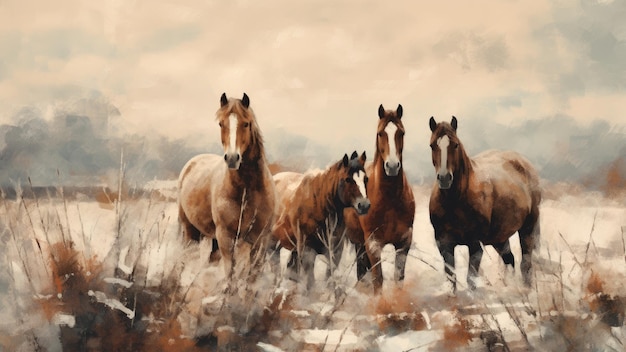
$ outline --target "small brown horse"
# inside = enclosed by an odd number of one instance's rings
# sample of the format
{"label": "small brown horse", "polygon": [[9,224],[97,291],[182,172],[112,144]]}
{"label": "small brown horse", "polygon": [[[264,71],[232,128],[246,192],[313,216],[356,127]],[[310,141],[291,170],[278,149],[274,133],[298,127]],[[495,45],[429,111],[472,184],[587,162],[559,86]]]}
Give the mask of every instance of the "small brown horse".
{"label": "small brown horse", "polygon": [[226,274],[229,278],[232,273],[234,259],[233,254],[235,244],[244,242],[251,245],[250,256],[251,261],[266,253],[262,251],[267,244],[273,222],[275,199],[274,183],[266,161],[262,136],[248,97],[245,92],[242,99],[228,99],[224,92],[220,100],[221,106],[217,112],[217,120],[221,129],[221,140],[225,155],[201,154],[189,160],[182,170],[179,179],[179,219],[184,229],[185,239],[199,241],[202,235],[212,239],[213,245],[212,261],[219,259],[218,250],[223,260]]}
{"label": "small brown horse", "polygon": [[291,251],[291,258],[287,266],[292,277],[301,269],[307,277],[307,288],[311,287],[314,281],[313,268],[315,257],[319,253],[329,256],[329,275],[331,265],[336,265],[340,259],[343,247],[343,234],[336,231],[343,228],[343,212],[345,207],[352,207],[360,214],[366,214],[371,204],[366,197],[366,188],[367,178],[364,168],[366,157],[364,152],[360,157],[355,151],[350,158],[345,154],[342,160],[332,165],[322,172],[316,173],[299,174],[290,172],[279,173],[274,176],[278,192],[279,212],[272,232],[281,246]]}
{"label": "small brown horse", "polygon": [[451,123],[444,122],[436,123],[432,116],[429,123],[432,132],[430,143],[433,164],[437,175],[437,180],[431,192],[429,210],[438,248],[444,260],[446,273],[456,291],[456,283],[454,249],[456,245],[468,245],[469,251],[468,287],[473,290],[476,286],[475,279],[478,273],[483,251],[481,244],[494,246],[506,265],[514,266],[514,257],[510,250],[509,239],[517,230],[519,234],[522,253],[521,270],[526,285],[531,284],[531,258],[533,249],[539,244],[539,205],[541,198],[538,175],[528,160],[514,152],[486,151],[470,159],[457,135],[457,119],[452,117]]}
{"label": "small brown horse", "polygon": [[384,283],[380,264],[382,248],[387,244],[393,244],[396,250],[395,273],[395,281],[404,281],[405,266],[408,252],[412,242],[412,234],[415,211],[415,203],[413,193],[404,171],[402,160],[403,145],[405,130],[402,121],[403,109],[400,104],[395,111],[385,110],[381,104],[378,110],[378,125],[376,139],[376,150],[373,163],[368,165],[367,170],[369,177],[367,193],[372,205],[367,215],[357,217],[355,212],[349,208],[345,210],[347,236],[355,245],[357,257],[357,277],[359,281],[366,273],[368,269],[372,272],[374,289],[378,293]]}

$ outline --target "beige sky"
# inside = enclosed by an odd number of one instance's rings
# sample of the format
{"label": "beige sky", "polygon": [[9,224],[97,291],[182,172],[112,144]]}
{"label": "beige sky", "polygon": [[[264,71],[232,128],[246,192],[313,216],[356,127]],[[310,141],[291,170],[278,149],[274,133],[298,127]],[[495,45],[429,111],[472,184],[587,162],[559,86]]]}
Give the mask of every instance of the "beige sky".
{"label": "beige sky", "polygon": [[399,102],[404,106],[407,137],[417,142],[428,138],[427,118],[447,119],[454,114],[465,124],[492,121],[508,124],[563,114],[585,123],[601,118],[616,126],[626,125],[626,21],[626,1],[444,1],[440,2],[322,1],[143,1],[108,1],[102,3],[65,0],[52,2],[0,1],[0,123],[9,123],[15,111],[26,105],[36,105],[46,111],[98,90],[121,111],[125,132],[160,133],[175,138],[191,134],[217,138],[217,127],[213,120],[221,92],[238,97],[246,91],[264,132],[281,128],[333,146],[372,142],[379,103],[394,109]]}

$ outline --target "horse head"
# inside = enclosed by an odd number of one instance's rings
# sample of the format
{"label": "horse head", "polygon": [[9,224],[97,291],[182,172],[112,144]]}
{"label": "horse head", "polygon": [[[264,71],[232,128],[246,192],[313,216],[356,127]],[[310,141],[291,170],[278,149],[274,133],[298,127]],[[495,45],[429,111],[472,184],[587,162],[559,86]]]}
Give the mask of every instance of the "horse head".
{"label": "horse head", "polygon": [[355,150],[349,159],[345,153],[342,162],[338,165],[342,174],[337,192],[340,200],[344,205],[353,207],[359,215],[366,214],[370,207],[370,202],[367,196],[366,188],[368,180],[365,170],[366,155],[364,151],[360,157]]}
{"label": "horse head", "polygon": [[224,92],[220,99],[220,108],[217,113],[217,118],[221,131],[221,140],[224,150],[224,159],[227,164],[229,169],[238,170],[246,153],[251,154],[252,147],[256,144],[258,140],[256,122],[253,113],[249,106],[250,102],[246,93],[244,93],[242,99],[227,98]]}
{"label": "horse head", "polygon": [[405,131],[401,118],[403,114],[403,110],[402,105],[398,105],[397,110],[385,110],[381,104],[378,110],[379,121],[378,125],[376,146],[378,155],[382,158],[385,174],[388,176],[397,176],[400,172],[402,165],[402,157],[403,143]]}
{"label": "horse head", "polygon": [[430,146],[432,150],[432,160],[436,173],[438,185],[440,189],[448,189],[452,186],[454,179],[454,175],[459,172],[463,162],[463,149],[460,141],[456,134],[457,126],[457,119],[453,116],[451,122],[443,122],[437,123],[432,116],[429,122],[430,128],[432,132],[430,142]]}

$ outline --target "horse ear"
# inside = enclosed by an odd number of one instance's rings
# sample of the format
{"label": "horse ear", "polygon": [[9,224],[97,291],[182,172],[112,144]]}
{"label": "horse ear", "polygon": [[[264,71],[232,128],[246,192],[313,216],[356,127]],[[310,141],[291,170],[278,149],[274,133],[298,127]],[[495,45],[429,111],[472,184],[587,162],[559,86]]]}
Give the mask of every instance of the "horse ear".
{"label": "horse ear", "polygon": [[350,159],[353,160],[351,159],[356,159],[358,157],[358,153],[356,151],[352,151],[354,152],[352,153]]}
{"label": "horse ear", "polygon": [[399,104],[397,109],[396,111],[396,115],[398,119],[402,119],[401,118],[403,114],[403,108],[401,104]]}
{"label": "horse ear", "polygon": [[349,155],[345,154],[344,155],[342,162],[343,167],[348,167],[349,161],[348,156]]}
{"label": "horse ear", "polygon": [[225,93],[223,93],[220,98],[220,103],[222,108],[223,107],[228,104],[228,98],[227,98]]}
{"label": "horse ear", "polygon": [[245,108],[248,108],[250,103],[249,98],[245,92],[243,94],[242,103]]}
{"label": "horse ear", "polygon": [[384,116],[385,111],[383,106],[382,103],[379,107],[378,111],[378,115],[381,120]]}
{"label": "horse ear", "polygon": [[436,129],[437,124],[434,118],[434,117],[431,116],[430,120],[429,121],[429,125],[432,132]]}
{"label": "horse ear", "polygon": [[458,130],[457,129],[458,124],[457,120],[455,116],[452,116],[451,125],[454,131]]}
{"label": "horse ear", "polygon": [[367,156],[366,158],[366,153],[364,150],[363,153],[362,153],[360,158],[363,163],[365,163]]}

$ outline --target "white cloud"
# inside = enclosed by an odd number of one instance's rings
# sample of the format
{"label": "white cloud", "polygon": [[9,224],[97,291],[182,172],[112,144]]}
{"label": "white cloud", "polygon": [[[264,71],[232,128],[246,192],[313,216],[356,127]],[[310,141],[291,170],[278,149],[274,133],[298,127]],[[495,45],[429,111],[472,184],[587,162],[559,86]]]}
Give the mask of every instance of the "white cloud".
{"label": "white cloud", "polygon": [[[324,143],[344,145],[361,139],[369,146],[378,104],[393,106],[404,104],[409,132],[422,139],[428,117],[464,116],[467,120],[496,119],[506,124],[565,112],[580,121],[601,117],[612,123],[622,123],[623,87],[610,82],[611,72],[620,75],[619,51],[606,58],[611,65],[590,65],[588,46],[595,37],[575,37],[589,28],[577,27],[577,23],[592,24],[608,18],[595,33],[612,33],[618,44],[624,27],[610,15],[624,10],[623,2],[604,3],[591,9],[569,2],[494,2],[419,3],[404,1],[392,5],[375,2],[292,2],[277,0],[262,2],[207,2],[190,0],[182,2],[116,1],[98,5],[68,0],[39,6],[38,11],[31,11],[29,4],[13,2],[2,6],[11,16],[0,23],[0,46],[17,50],[11,57],[29,56],[36,44],[28,40],[63,29],[83,36],[68,36],[70,52],[67,58],[53,56],[58,47],[39,47],[39,57],[26,57],[31,64],[0,67],[0,102],[7,110],[66,97],[58,91],[100,90],[119,107],[125,120],[140,131],[148,124],[154,131],[177,137],[206,128],[207,133],[214,133],[213,118],[221,92],[236,96],[247,92],[264,129],[281,127]],[[17,33],[22,39],[17,45],[1,39]],[[502,97],[518,97],[513,105],[501,104]],[[570,86],[579,76],[583,90]],[[3,110],[0,114],[5,120],[12,114]],[[610,50],[610,42],[599,49]],[[89,46],[84,38],[93,38]]]}

